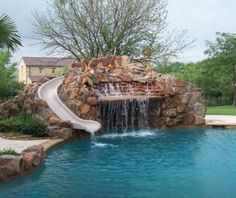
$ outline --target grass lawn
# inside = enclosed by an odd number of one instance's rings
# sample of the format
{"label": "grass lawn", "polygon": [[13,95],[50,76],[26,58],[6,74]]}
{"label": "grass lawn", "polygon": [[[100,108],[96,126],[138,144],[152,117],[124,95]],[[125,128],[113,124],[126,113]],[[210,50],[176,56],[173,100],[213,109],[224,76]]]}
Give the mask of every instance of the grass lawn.
{"label": "grass lawn", "polygon": [[209,115],[235,115],[236,117],[236,107],[230,106],[210,106],[212,107],[207,107],[207,111],[206,114]]}

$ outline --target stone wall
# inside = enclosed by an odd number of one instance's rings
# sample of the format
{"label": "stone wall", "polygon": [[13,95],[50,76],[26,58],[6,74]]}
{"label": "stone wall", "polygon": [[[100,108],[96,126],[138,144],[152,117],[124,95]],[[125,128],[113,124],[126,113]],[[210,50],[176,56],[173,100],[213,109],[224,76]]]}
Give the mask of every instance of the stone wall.
{"label": "stone wall", "polygon": [[73,110],[75,114],[82,118],[100,121],[98,107],[101,102],[110,102],[119,98],[120,102],[130,98],[137,98],[142,97],[155,99],[159,101],[161,105],[160,114],[156,115],[151,112],[150,111],[149,122],[153,127],[165,127],[188,126],[202,126],[206,122],[204,121],[205,109],[202,97],[201,90],[190,83],[176,79],[174,76],[155,72],[152,68],[140,63],[130,61],[127,56],[109,56],[96,59],[88,60],[81,60],[80,62],[73,64],[62,85],[59,92],[60,97],[69,108]]}

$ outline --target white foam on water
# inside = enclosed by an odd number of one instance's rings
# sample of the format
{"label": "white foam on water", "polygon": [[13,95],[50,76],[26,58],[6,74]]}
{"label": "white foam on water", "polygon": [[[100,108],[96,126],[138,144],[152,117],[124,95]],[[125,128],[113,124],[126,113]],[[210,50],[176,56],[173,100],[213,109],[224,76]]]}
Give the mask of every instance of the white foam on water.
{"label": "white foam on water", "polygon": [[138,131],[130,132],[121,133],[117,133],[105,134],[97,138],[119,138],[132,137],[136,138],[145,137],[149,137],[158,135],[158,133],[157,132],[153,132],[148,130],[142,130]]}
{"label": "white foam on water", "polygon": [[97,148],[98,147],[102,148],[111,147],[117,147],[115,145],[111,144],[104,143],[98,142],[92,142],[92,148]]}

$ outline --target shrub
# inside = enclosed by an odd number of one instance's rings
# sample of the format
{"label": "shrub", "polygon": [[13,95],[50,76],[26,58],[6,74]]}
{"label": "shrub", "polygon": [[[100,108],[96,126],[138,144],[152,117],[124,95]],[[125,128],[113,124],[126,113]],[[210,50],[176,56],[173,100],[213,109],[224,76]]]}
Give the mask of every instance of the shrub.
{"label": "shrub", "polygon": [[2,149],[4,150],[0,150],[0,156],[3,155],[10,155],[17,156],[18,154],[15,150],[11,149]]}
{"label": "shrub", "polygon": [[45,123],[41,120],[35,116],[34,115],[30,115],[24,114],[22,115],[20,115],[18,121],[19,131],[25,134],[36,136],[41,136],[45,135],[45,132],[47,128]]}
{"label": "shrub", "polygon": [[13,126],[12,125],[12,120],[8,119],[4,119],[6,120],[0,120],[0,131],[3,132],[7,132],[12,131]]}
{"label": "shrub", "polygon": [[24,134],[30,135],[38,137],[44,136],[47,129],[46,124],[38,118],[36,116],[29,114],[20,114],[20,115],[14,118],[12,118],[0,120],[0,131],[5,132],[18,132]]}

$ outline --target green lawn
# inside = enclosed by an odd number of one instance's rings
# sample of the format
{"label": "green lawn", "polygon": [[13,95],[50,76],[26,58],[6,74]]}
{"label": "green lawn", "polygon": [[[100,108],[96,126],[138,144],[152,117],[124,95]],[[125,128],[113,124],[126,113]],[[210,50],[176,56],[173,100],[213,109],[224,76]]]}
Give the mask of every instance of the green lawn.
{"label": "green lawn", "polygon": [[209,115],[235,115],[236,117],[236,107],[230,106],[210,106],[212,107],[207,107],[207,111],[206,114]]}

